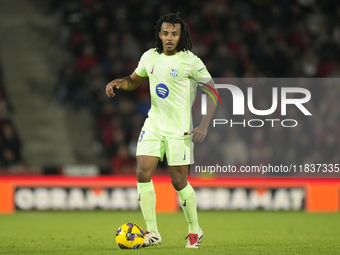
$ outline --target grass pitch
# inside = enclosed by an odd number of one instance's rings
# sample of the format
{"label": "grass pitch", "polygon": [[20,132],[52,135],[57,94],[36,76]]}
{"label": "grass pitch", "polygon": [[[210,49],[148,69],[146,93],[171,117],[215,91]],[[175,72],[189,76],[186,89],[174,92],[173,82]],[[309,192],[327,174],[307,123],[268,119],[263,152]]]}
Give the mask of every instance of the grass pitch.
{"label": "grass pitch", "polygon": [[0,254],[133,254],[258,254],[340,254],[340,214],[311,214],[303,212],[267,212],[263,211],[247,212],[240,211],[226,212],[211,211],[207,212],[199,212],[200,224],[204,232],[204,236],[200,250],[189,250],[184,248],[186,243],[187,227],[183,213],[169,214],[158,214],[158,221],[159,229],[163,240],[160,246],[144,248],[139,250],[120,250],[115,243],[115,232],[120,225],[127,222],[133,222],[138,224],[145,230],[145,224],[140,212],[85,211],[87,212],[72,211],[74,212],[17,212],[13,215],[0,215]]}

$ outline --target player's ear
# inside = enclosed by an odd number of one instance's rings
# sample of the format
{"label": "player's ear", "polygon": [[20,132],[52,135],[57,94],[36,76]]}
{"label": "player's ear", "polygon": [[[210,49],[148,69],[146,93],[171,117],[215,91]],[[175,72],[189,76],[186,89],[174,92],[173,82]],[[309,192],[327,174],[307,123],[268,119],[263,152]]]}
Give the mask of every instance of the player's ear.
{"label": "player's ear", "polygon": [[161,32],[159,32],[159,38],[162,39],[161,36]]}

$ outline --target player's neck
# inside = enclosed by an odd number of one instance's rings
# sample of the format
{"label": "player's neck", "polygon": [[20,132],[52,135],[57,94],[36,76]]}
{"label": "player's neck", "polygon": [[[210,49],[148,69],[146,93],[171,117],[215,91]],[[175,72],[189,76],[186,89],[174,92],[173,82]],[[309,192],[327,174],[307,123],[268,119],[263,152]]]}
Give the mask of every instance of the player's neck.
{"label": "player's neck", "polygon": [[164,52],[163,50],[163,54],[167,56],[172,56],[178,53],[176,50],[169,52],[165,50]]}

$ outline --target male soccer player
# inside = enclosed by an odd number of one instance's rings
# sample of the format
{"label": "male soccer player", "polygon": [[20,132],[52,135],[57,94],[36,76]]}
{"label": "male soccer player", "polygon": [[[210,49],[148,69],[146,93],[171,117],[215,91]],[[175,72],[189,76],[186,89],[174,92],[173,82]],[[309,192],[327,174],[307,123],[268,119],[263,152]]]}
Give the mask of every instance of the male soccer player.
{"label": "male soccer player", "polygon": [[150,82],[151,106],[140,135],[137,147],[137,186],[139,203],[147,226],[144,246],[160,245],[162,240],[157,228],[155,207],[156,199],[154,187],[151,179],[159,161],[166,154],[172,183],[179,196],[184,213],[189,226],[189,233],[186,248],[199,248],[204,234],[198,223],[195,194],[194,190],[187,180],[188,170],[189,165],[193,163],[193,141],[202,142],[206,136],[209,123],[215,110],[215,105],[209,97],[207,105],[207,114],[203,116],[201,124],[192,130],[192,122],[191,109],[199,80],[204,78],[212,84],[211,77],[202,61],[191,52],[192,44],[187,26],[179,16],[180,13],[171,13],[160,17],[155,26],[156,48],[146,51],[141,58],[137,68],[131,75],[122,79],[115,79],[106,86],[106,92],[108,96],[114,96],[114,88],[126,91],[135,90],[148,76]]}

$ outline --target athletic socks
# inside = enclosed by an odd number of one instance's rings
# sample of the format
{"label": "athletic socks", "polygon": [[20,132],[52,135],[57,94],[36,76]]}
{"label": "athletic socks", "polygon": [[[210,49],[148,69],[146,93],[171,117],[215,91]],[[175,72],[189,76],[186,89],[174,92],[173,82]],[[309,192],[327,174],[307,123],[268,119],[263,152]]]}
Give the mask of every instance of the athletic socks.
{"label": "athletic socks", "polygon": [[154,188],[152,180],[150,182],[144,183],[137,183],[138,198],[139,202],[147,227],[147,231],[151,232],[155,232],[158,233],[156,218],[156,213],[155,209],[156,203],[156,197]]}
{"label": "athletic socks", "polygon": [[[155,209],[156,203],[156,197],[154,188],[152,180],[151,182],[145,183],[137,183],[138,198],[141,209],[149,232],[154,232],[158,233],[156,218],[156,213]],[[197,213],[195,192],[191,185],[188,183],[184,189],[177,191],[184,214],[189,225],[189,233],[199,233],[199,227]]]}
{"label": "athletic socks", "polygon": [[189,233],[193,233],[198,234],[200,229],[199,227],[197,213],[196,203],[196,199],[194,190],[190,184],[188,183],[186,187],[181,190],[177,192],[179,196],[181,205],[185,215],[187,221],[189,225]]}

